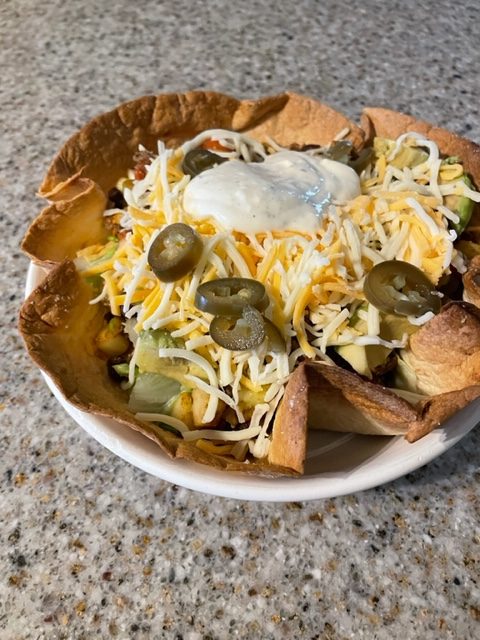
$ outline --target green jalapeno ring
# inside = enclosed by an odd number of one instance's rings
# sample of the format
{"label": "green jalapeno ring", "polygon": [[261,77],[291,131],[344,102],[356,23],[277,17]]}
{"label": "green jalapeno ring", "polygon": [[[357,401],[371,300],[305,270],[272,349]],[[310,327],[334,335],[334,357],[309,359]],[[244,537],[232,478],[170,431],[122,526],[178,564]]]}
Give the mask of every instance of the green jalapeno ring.
{"label": "green jalapeno ring", "polygon": [[194,177],[206,170],[212,168],[217,165],[227,161],[229,159],[218,155],[206,149],[200,148],[195,148],[187,152],[182,162],[182,169],[185,174]]}
{"label": "green jalapeno ring", "polygon": [[265,310],[269,304],[269,300],[264,287],[261,283],[255,280],[247,278],[234,277],[232,278],[223,278],[205,282],[198,287],[195,296],[195,306],[201,311],[213,314],[217,316],[234,317],[238,318],[242,316],[242,312],[245,306],[250,305],[261,311]]}
{"label": "green jalapeno ring", "polygon": [[[379,263],[373,267],[371,271],[366,276],[363,289],[366,300],[382,312],[400,315],[413,315],[418,317],[429,311],[436,313],[440,310],[441,300],[434,286],[425,274],[415,266],[405,261],[390,260]],[[395,286],[395,280],[403,280],[405,284],[399,288]],[[398,296],[393,293],[398,292]]]}
{"label": "green jalapeno ring", "polygon": [[164,282],[173,282],[180,279],[194,269],[202,255],[203,245],[201,238],[193,228],[183,223],[174,223],[164,228],[154,240],[149,250],[147,259],[148,263],[158,279]]}
{"label": "green jalapeno ring", "polygon": [[348,164],[351,154],[353,147],[352,142],[347,140],[341,140],[333,143],[325,152],[324,158],[325,157],[334,161],[340,162],[344,164]]}
{"label": "green jalapeno ring", "polygon": [[253,349],[260,345],[265,340],[265,320],[259,311],[254,307],[247,305],[243,307],[241,318],[236,317],[215,316],[211,322],[209,331],[213,340],[223,348],[233,351],[243,351]]}
{"label": "green jalapeno ring", "polygon": [[268,342],[268,350],[275,353],[285,353],[286,349],[286,343],[284,338],[281,332],[275,324],[267,318],[264,318],[265,326],[265,330],[266,338]]}

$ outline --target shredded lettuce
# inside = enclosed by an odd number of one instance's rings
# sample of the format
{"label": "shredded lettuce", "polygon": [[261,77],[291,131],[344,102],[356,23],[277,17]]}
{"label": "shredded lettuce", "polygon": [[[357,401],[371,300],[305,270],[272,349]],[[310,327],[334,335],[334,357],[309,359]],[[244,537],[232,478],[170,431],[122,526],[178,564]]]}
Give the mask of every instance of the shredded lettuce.
{"label": "shredded lettuce", "polygon": [[158,373],[139,372],[131,390],[129,400],[129,409],[135,413],[168,413],[171,406],[182,390],[182,385],[176,380]]}

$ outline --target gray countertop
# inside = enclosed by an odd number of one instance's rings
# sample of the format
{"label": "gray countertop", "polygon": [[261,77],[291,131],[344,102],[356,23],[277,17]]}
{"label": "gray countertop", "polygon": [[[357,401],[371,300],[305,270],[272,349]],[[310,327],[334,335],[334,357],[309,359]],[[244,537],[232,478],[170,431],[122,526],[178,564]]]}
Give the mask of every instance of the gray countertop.
{"label": "gray countertop", "polygon": [[34,193],[58,145],[92,116],[138,95],[207,87],[245,98],[293,90],[321,98],[356,119],[365,104],[388,106],[412,113],[480,141],[479,92],[478,3],[427,2],[366,0],[361,3],[257,0],[249,2],[124,1],[5,0],[0,7],[0,188],[2,241],[1,441],[0,639],[181,638],[188,640],[237,638],[376,639],[462,639],[477,637],[480,616],[479,569],[479,431],[473,432],[442,457],[402,479],[361,494],[323,501],[281,504],[249,503],[206,496],[169,484],[136,469],[104,449],[69,418],[48,391],[36,367],[27,359],[15,327],[28,262],[18,249],[22,234],[41,206]]}

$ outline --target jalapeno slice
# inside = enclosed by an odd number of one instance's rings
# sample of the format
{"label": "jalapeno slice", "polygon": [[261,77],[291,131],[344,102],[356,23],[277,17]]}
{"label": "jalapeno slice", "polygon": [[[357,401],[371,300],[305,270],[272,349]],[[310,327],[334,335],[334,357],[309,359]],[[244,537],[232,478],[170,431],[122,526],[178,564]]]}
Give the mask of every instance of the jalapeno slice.
{"label": "jalapeno slice", "polygon": [[159,279],[164,282],[174,282],[189,273],[197,264],[202,254],[203,244],[200,237],[192,227],[183,223],[174,223],[164,228],[154,240],[149,250],[147,260],[152,270]]}
{"label": "jalapeno slice", "polygon": [[241,351],[253,349],[261,344],[265,338],[265,321],[260,312],[253,306],[247,305],[242,308],[242,314],[240,318],[217,316],[213,319],[210,325],[210,335],[215,342],[226,349],[234,351]]}
{"label": "jalapeno slice", "polygon": [[269,351],[276,353],[284,353],[286,350],[286,345],[285,340],[282,334],[278,328],[273,322],[264,317],[266,338],[267,338]]}
{"label": "jalapeno slice", "polygon": [[195,306],[200,310],[215,315],[239,318],[245,306],[250,305],[262,311],[268,306],[269,301],[264,286],[259,282],[255,280],[247,278],[223,278],[214,280],[204,283],[197,288],[195,299]]}
{"label": "jalapeno slice", "polygon": [[204,171],[224,162],[226,162],[228,159],[218,155],[207,149],[201,148],[196,148],[187,152],[182,163],[182,169],[184,173],[192,177],[195,177]]}
{"label": "jalapeno slice", "polygon": [[381,311],[394,314],[419,316],[429,311],[436,313],[441,309],[441,299],[433,284],[423,272],[412,264],[402,261],[391,260],[382,262],[374,266],[365,278],[364,287],[364,295],[371,304]]}
{"label": "jalapeno slice", "polygon": [[332,160],[343,163],[348,163],[353,147],[352,142],[345,140],[344,140],[334,142],[325,152],[325,157]]}

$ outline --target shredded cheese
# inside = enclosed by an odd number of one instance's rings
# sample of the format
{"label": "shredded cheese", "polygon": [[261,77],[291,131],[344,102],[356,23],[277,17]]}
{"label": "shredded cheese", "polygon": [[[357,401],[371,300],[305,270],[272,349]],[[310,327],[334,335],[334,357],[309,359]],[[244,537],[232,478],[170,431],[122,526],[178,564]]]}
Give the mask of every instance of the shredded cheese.
{"label": "shredded cheese", "polygon": [[[342,344],[381,345],[394,349],[404,346],[408,336],[390,341],[381,338],[381,313],[369,303],[366,307],[362,282],[372,266],[386,260],[405,260],[421,268],[435,283],[453,266],[462,273],[466,268],[462,254],[454,249],[456,234],[448,225],[459,223],[459,216],[445,205],[445,196],[456,194],[480,202],[480,194],[465,184],[462,164],[442,164],[437,145],[420,134],[409,132],[396,139],[388,155],[381,154],[361,174],[362,194],[346,204],[332,204],[320,219],[316,234],[293,229],[255,234],[227,233],[215,219],[192,220],[182,208],[183,193],[191,178],[180,170],[184,154],[208,140],[218,141],[223,148],[217,153],[224,158],[241,158],[249,163],[256,154],[266,158],[266,146],[241,133],[216,128],[201,133],[174,151],[159,142],[158,153],[145,168],[145,178],[136,181],[132,173],[119,184],[128,205],[126,210],[109,209],[103,214],[127,231],[112,253],[100,244],[80,251],[75,263],[84,276],[101,274],[104,288],[89,304],[108,304],[113,315],[127,317],[128,332],[135,344],[125,389],[135,384],[140,332],[164,327],[174,339],[183,340],[186,348],[159,348],[158,358],[187,360],[191,365],[184,379],[209,396],[202,423],[211,423],[223,402],[232,416],[232,429],[189,429],[184,422],[164,414],[138,413],[139,420],[163,423],[177,429],[187,441],[201,440],[198,447],[227,454],[244,460],[247,450],[257,459],[268,455],[271,423],[290,375],[299,360],[306,357],[331,362],[326,348]],[[264,284],[271,303],[263,314],[277,326],[286,344],[286,353],[269,352],[265,344],[250,352],[233,352],[216,345],[208,332],[212,316],[195,308],[194,295],[201,282],[224,277],[252,278]],[[160,283],[150,269],[147,258],[149,248],[163,227],[173,222],[184,222],[195,228],[203,240],[203,252],[194,270],[178,283]],[[428,159],[413,167],[399,168],[391,164],[405,146],[427,149]],[[416,318],[408,317],[410,324],[419,326],[431,319],[431,312]],[[282,151],[282,147],[268,138],[268,152]],[[350,326],[354,312],[363,322]],[[213,444],[211,440],[236,443],[228,446]],[[336,139],[343,139],[349,132],[341,130]],[[306,152],[312,156],[321,154],[323,149]],[[249,426],[242,429],[247,417]]]}
{"label": "shredded cheese", "polygon": [[161,422],[173,427],[179,431],[183,434],[189,431],[188,426],[182,421],[167,414],[139,412],[135,414],[138,419],[143,420],[147,422]]}

